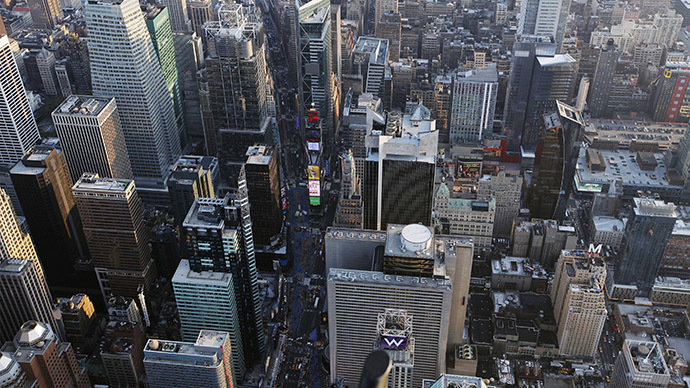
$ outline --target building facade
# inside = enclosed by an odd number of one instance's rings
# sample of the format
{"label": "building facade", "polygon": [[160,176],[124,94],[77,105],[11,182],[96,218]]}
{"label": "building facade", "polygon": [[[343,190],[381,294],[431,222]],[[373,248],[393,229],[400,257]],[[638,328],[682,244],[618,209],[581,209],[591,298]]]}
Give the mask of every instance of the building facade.
{"label": "building facade", "polygon": [[480,140],[493,134],[493,126],[498,89],[498,75],[495,63],[488,66],[466,72],[460,72],[455,75],[453,84],[449,131],[450,141],[456,143]]}

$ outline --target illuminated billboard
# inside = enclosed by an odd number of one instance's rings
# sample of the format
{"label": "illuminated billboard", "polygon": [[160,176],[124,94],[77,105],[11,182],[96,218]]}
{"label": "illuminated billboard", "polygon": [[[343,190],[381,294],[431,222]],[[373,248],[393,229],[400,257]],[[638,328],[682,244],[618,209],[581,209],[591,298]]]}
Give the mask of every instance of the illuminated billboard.
{"label": "illuminated billboard", "polygon": [[317,180],[310,180],[308,185],[309,189],[309,193],[310,197],[320,197],[320,182]]}
{"label": "illuminated billboard", "polygon": [[602,192],[603,188],[603,184],[593,183],[584,183],[580,181],[579,176],[576,175],[575,179],[576,189],[577,191],[582,192],[598,193]]}
{"label": "illuminated billboard", "polygon": [[309,167],[308,165],[308,178],[311,182],[311,180],[317,180],[317,182],[320,178],[319,170],[319,166],[310,165]]}
{"label": "illuminated billboard", "polygon": [[318,142],[307,141],[307,147],[309,151],[319,151],[320,149],[320,143]]}
{"label": "illuminated billboard", "polygon": [[381,349],[400,350],[406,349],[407,343],[407,338],[400,336],[382,335],[380,341],[380,345],[379,343]]}

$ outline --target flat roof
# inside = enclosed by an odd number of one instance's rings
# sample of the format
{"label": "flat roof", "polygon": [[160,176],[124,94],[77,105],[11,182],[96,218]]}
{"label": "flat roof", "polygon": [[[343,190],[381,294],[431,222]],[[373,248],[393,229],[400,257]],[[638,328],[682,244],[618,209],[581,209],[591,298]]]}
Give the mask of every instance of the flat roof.
{"label": "flat roof", "polygon": [[596,230],[597,231],[619,232],[623,232],[625,228],[626,223],[622,220],[618,219],[614,217],[602,216],[593,216],[593,223]]}
{"label": "flat roof", "polygon": [[188,260],[182,259],[173,277],[172,282],[175,283],[189,283],[208,284],[225,285],[231,282],[232,275],[230,273],[209,271],[196,272],[191,270]]}
{"label": "flat roof", "polygon": [[53,114],[62,115],[96,116],[100,113],[107,104],[115,99],[111,97],[104,97],[84,95],[71,95],[53,111]]}
{"label": "flat roof", "polygon": [[73,190],[78,191],[97,191],[105,193],[110,192],[124,194],[135,184],[133,180],[107,178],[101,178],[95,173],[84,173],[80,179],[73,185]]}
{"label": "flat roof", "polygon": [[589,147],[581,147],[577,162],[577,169],[576,178],[579,184],[612,184],[617,181],[622,181],[623,185],[646,186],[670,186],[665,177],[667,169],[663,159],[663,153],[653,153],[657,163],[653,171],[646,171],[641,169],[637,162],[637,152],[628,150],[599,150],[605,163],[605,171],[593,171],[589,169],[586,157],[586,153]]}
{"label": "flat roof", "polygon": [[679,123],[660,123],[640,121],[620,120],[588,119],[585,125],[584,137],[591,144],[596,139],[607,141],[615,141],[621,144],[628,145],[633,142],[653,142],[658,144],[660,149],[665,150],[673,147],[680,142],[680,139],[684,136],[687,126]]}
{"label": "flat roof", "polygon": [[655,216],[676,218],[675,207],[674,203],[667,203],[661,200],[646,198],[633,198],[635,205],[634,211],[636,215],[647,216]]}
{"label": "flat roof", "polygon": [[328,282],[341,282],[360,283],[378,285],[382,285],[442,289],[449,291],[451,290],[451,280],[447,278],[434,278],[398,275],[390,275],[375,271],[352,270],[331,268],[328,275]]}
{"label": "flat roof", "polygon": [[183,227],[193,227],[224,228],[223,208],[227,203],[227,198],[208,198],[200,197],[195,199],[183,222]]}
{"label": "flat roof", "polygon": [[388,51],[389,41],[386,39],[376,38],[365,36],[359,36],[356,42],[353,50],[353,54],[358,53],[364,53],[369,54],[369,62],[382,65],[386,64],[388,60]]}

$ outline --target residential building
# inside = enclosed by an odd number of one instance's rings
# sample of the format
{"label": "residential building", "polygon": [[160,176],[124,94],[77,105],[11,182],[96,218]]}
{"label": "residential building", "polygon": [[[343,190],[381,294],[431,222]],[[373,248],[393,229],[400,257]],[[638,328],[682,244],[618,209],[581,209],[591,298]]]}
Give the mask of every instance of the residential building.
{"label": "residential building", "polygon": [[377,24],[385,13],[398,13],[398,2],[395,0],[382,0],[375,3],[374,12],[374,18],[373,23],[376,29],[379,29]]}
{"label": "residential building", "polygon": [[54,308],[60,311],[60,317],[57,322],[58,324],[57,331],[63,331],[65,340],[71,343],[76,354],[90,354],[98,344],[100,342],[102,331],[98,321],[100,320],[95,313],[95,308],[88,295],[81,293],[68,297],[58,298]]}
{"label": "residential building", "polygon": [[690,116],[690,105],[685,98],[686,94],[690,96],[690,90],[687,86],[690,82],[690,63],[686,62],[670,62],[665,64],[663,71],[663,77],[659,77],[659,83],[657,86],[652,109],[654,121],[673,122],[680,122],[687,121]]}
{"label": "residential building", "polygon": [[139,387],[145,373],[143,362],[144,355],[143,351],[146,340],[144,333],[142,320],[136,304],[133,299],[128,299],[121,297],[111,297],[106,302],[108,313],[108,322],[104,331],[100,354],[108,381],[113,387]]}
{"label": "residential building", "polygon": [[622,350],[621,354],[617,357],[610,383],[611,388],[631,388],[641,386],[652,388],[660,388],[667,387],[670,380],[670,373],[663,356],[663,352],[660,345],[657,342],[626,339],[623,344]]}
{"label": "residential building", "polygon": [[36,55],[36,62],[44,92],[48,95],[54,96],[59,95],[58,91],[59,87],[55,66],[56,59],[53,53],[43,48]]}
{"label": "residential building", "polygon": [[618,60],[620,53],[611,39],[606,45],[600,48],[596,67],[588,101],[589,110],[592,117],[604,117],[607,112],[607,108],[609,101],[609,95],[611,91],[611,86],[616,70]]}
{"label": "residential building", "polygon": [[489,66],[455,74],[453,85],[449,128],[450,142],[455,143],[480,140],[485,137],[490,137],[493,133],[493,126],[498,89],[498,75],[495,64],[490,64]]}

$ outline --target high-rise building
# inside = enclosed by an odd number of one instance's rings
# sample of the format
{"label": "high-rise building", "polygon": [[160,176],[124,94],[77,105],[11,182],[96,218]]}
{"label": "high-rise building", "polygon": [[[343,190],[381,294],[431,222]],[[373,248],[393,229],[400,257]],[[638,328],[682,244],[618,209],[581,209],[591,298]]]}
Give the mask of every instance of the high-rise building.
{"label": "high-rise building", "polygon": [[339,227],[361,229],[363,221],[361,186],[356,170],[355,161],[351,150],[340,156],[341,168],[341,184],[340,195],[332,226]]}
{"label": "high-rise building", "polygon": [[663,388],[668,386],[670,379],[670,372],[664,359],[661,347],[657,342],[626,339],[623,345],[621,354],[617,357],[609,387],[616,388],[634,388],[638,387],[659,388]]}
{"label": "high-rise building", "polygon": [[14,359],[12,354],[4,352],[0,352],[0,366],[3,366],[0,370],[0,383],[8,387],[24,387],[28,386],[30,387],[33,382],[32,380],[28,379],[21,367]]}
{"label": "high-rise building", "polygon": [[455,75],[453,83],[449,130],[450,142],[455,143],[480,140],[484,137],[490,136],[493,132],[493,125],[498,87],[498,75],[495,63],[488,66],[465,72],[459,72]]}
{"label": "high-rise building", "polygon": [[0,306],[0,341],[11,341],[19,327],[28,320],[40,320],[47,323],[52,327],[58,327],[53,315],[52,299],[40,266],[37,260],[17,259],[12,258],[0,260],[0,297],[3,302]]}
{"label": "high-rise building", "polygon": [[277,146],[255,145],[248,148],[246,155],[247,159],[245,166],[246,181],[251,212],[252,226],[254,241],[255,245],[276,245],[281,236],[283,221],[283,213],[281,200],[280,163],[280,152]]}
{"label": "high-rise building", "polygon": [[203,26],[208,22],[214,20],[213,3],[211,0],[191,0],[188,4],[187,9],[192,31],[196,33],[197,36],[202,37],[204,36],[203,31]]}
{"label": "high-rise building", "polygon": [[52,30],[61,20],[63,16],[62,8],[59,0],[30,0],[28,3],[32,20],[34,29]]}
{"label": "high-rise building", "polygon": [[675,204],[648,198],[634,198],[634,207],[633,212],[626,225],[623,241],[615,267],[614,282],[618,284],[635,285],[644,295],[653,286],[664,252],[676,222]]}
{"label": "high-rise building", "polygon": [[388,114],[384,133],[370,139],[373,146],[367,150],[367,155],[364,167],[364,229],[385,230],[388,223],[406,224],[413,223],[431,224],[431,209],[433,201],[433,189],[435,169],[435,158],[438,141],[438,132],[435,126],[435,120],[430,120],[430,111],[420,104],[410,115]]}
{"label": "high-rise building", "polygon": [[56,330],[63,333],[65,340],[71,343],[77,354],[90,354],[98,344],[101,338],[102,331],[98,321],[100,321],[95,312],[95,308],[88,295],[80,293],[67,297],[57,298],[55,309],[60,311],[60,316]]}
{"label": "high-rise building", "polygon": [[227,272],[199,271],[192,270],[189,260],[182,259],[172,279],[172,283],[180,319],[182,339],[189,342],[194,339],[200,330],[221,330],[229,333],[230,341],[232,345],[232,368],[235,378],[242,380],[247,368],[247,361],[244,354],[242,331],[238,313],[233,274]]}
{"label": "high-rise building", "polygon": [[607,109],[612,82],[616,71],[616,67],[620,53],[611,39],[606,46],[600,48],[597,64],[595,71],[591,90],[590,91],[588,104],[590,113],[593,117],[603,117],[607,113]]}
{"label": "high-rise building", "polygon": [[186,137],[183,102],[180,81],[178,78],[178,73],[175,48],[168,7],[149,5],[141,8],[145,18],[147,27],[162,70],[165,81],[173,103],[175,118],[181,145],[186,142]]}
{"label": "high-rise building", "polygon": [[3,189],[0,189],[0,261],[12,258],[24,259],[35,262],[38,267],[37,270],[43,275],[42,267],[41,269],[34,246],[30,236],[22,227],[18,221],[10,198]]}
{"label": "high-rise building", "polygon": [[687,121],[690,116],[690,103],[687,102],[686,95],[690,98],[690,90],[687,86],[690,82],[690,63],[686,62],[668,62],[663,69],[663,76],[659,78],[659,82],[657,86],[652,109],[654,121],[672,122]]}
{"label": "high-rise building", "polygon": [[392,368],[388,380],[388,387],[395,388],[412,388],[412,378],[414,366],[414,338],[412,335],[413,317],[404,310],[389,309],[385,309],[383,313],[379,313],[376,329],[376,339],[374,345],[374,349],[380,349],[386,352],[389,356],[392,362]]}
{"label": "high-rise building", "polygon": [[331,21],[330,0],[313,0],[298,6],[295,17],[296,43],[296,58],[298,77],[300,119],[299,128],[306,128],[307,111],[314,108],[318,113],[318,117],[322,119],[325,133],[330,133],[334,127],[334,101],[333,84],[331,68]]}
{"label": "high-rise building", "polygon": [[205,125],[204,134],[208,155],[217,155],[219,159],[222,184],[234,187],[248,147],[256,143],[273,143],[272,134],[272,123],[268,111],[268,99],[270,80],[270,74],[266,61],[266,46],[262,21],[253,7],[224,3],[218,11],[220,21],[207,23],[204,27],[207,49],[205,77],[208,90],[207,105],[202,100],[202,113]]}
{"label": "high-rise building", "polygon": [[362,77],[365,93],[370,93],[376,97],[382,97],[384,92],[384,78],[388,64],[388,47],[389,43],[387,39],[381,39],[364,36],[360,36],[357,40],[352,53],[352,72]]}
{"label": "high-rise building", "polygon": [[375,2],[375,12],[374,19],[372,24],[377,31],[378,28],[377,23],[381,20],[383,13],[398,13],[398,0],[380,0]]}
{"label": "high-rise building", "polygon": [[140,285],[147,292],[155,276],[155,266],[151,257],[150,238],[150,231],[144,223],[142,202],[138,194],[133,181],[102,178],[97,174],[85,173],[75,184],[72,189],[81,218],[88,247],[104,299],[109,295],[132,297],[138,297]]}
{"label": "high-rise building", "polygon": [[566,25],[569,14],[571,0],[522,0],[520,6],[520,13],[518,17],[518,27],[517,34],[522,35],[552,36],[560,48],[565,34]]}
{"label": "high-rise building", "polygon": [[493,229],[496,206],[496,200],[492,198],[485,200],[455,197],[450,191],[447,184],[442,181],[435,194],[433,208],[435,226],[440,228],[442,234],[464,236],[473,238],[475,251],[478,253],[485,249],[490,250],[492,243]]}
{"label": "high-rise building", "polygon": [[690,279],[690,223],[679,219],[677,220],[664,252],[658,272],[658,276],[676,277],[683,279]]}
{"label": "high-rise building", "polygon": [[388,48],[388,54],[389,60],[394,62],[400,60],[401,32],[401,15],[397,13],[384,12],[376,24],[376,37],[378,38],[387,39],[389,43]]}
{"label": "high-rise building", "polygon": [[[191,208],[182,226],[187,253],[189,268],[196,273],[210,271],[211,275],[220,277],[225,273],[231,273],[231,283],[234,287],[234,299],[232,303],[236,305],[243,345],[234,347],[238,353],[242,349],[247,363],[258,361],[264,352],[264,336],[255,257],[248,202],[245,194],[239,193],[234,199],[229,195],[223,198],[197,198]],[[193,329],[185,329],[185,321],[181,319],[184,333],[186,338],[190,338]],[[186,276],[192,272],[181,271],[179,267],[175,277],[179,274]],[[209,303],[221,303],[216,301],[195,302],[200,306]],[[207,328],[203,325],[194,329]],[[219,330],[224,327],[214,327]],[[182,307],[178,307],[182,312]]]}
{"label": "high-rise building", "polygon": [[0,81],[0,111],[2,115],[0,122],[0,163],[7,164],[15,164],[40,137],[39,133],[26,93],[18,67],[7,36],[1,36],[0,41],[0,73],[5,74]]}
{"label": "high-rise building", "polygon": [[108,313],[108,322],[104,331],[104,340],[101,345],[100,355],[106,375],[111,386],[118,387],[138,387],[144,374],[143,352],[146,339],[143,332],[141,319],[136,304],[133,299],[127,299],[120,297],[112,297],[106,302]]}
{"label": "high-rise building", "polygon": [[182,224],[195,199],[200,197],[209,198],[215,197],[215,183],[217,182],[218,170],[218,161],[216,157],[206,156],[182,155],[178,160],[176,164],[172,167],[172,171],[167,183],[171,201],[173,215],[177,224]]}
{"label": "high-rise building", "polygon": [[120,121],[118,109],[114,98],[105,98],[92,96],[74,95],[66,99],[51,115],[55,126],[71,177],[72,182],[76,182],[85,172],[98,173],[100,177],[119,179],[133,179],[128,152]]}
{"label": "high-rise building", "polygon": [[203,330],[198,333],[197,342],[181,342],[150,339],[146,344],[144,351],[145,356],[144,362],[150,388],[162,388],[199,386],[211,388],[233,388],[235,384],[235,377],[230,360],[235,350],[231,348],[230,334],[226,332]]}
{"label": "high-rise building", "polygon": [[55,66],[56,60],[53,53],[43,48],[36,55],[36,63],[43,87],[43,91],[48,95],[54,96],[59,95],[58,90],[59,86]]}
{"label": "high-rise building", "polygon": [[565,355],[593,357],[596,353],[601,333],[608,315],[604,291],[606,276],[606,267],[602,260],[583,251],[569,251],[563,250],[558,260],[553,286],[551,290],[551,298],[554,304],[554,313],[558,326],[558,341],[560,354]]}
{"label": "high-rise building", "polygon": [[557,209],[564,208],[564,202],[567,198],[564,194],[563,184],[565,182],[563,174],[564,170],[565,148],[565,132],[557,114],[551,113],[543,116],[545,132],[543,147],[541,151],[541,158],[534,186],[531,193],[530,200],[530,205],[531,215],[536,218],[549,219],[558,218],[556,214]]}
{"label": "high-rise building", "polygon": [[494,226],[493,231],[495,236],[509,236],[512,230],[513,220],[518,217],[520,210],[523,179],[519,171],[510,171],[502,170],[493,175],[485,175],[479,179],[477,190],[477,198],[481,200],[487,201],[494,197],[496,204],[496,209],[494,219]]}
{"label": "high-rise building", "polygon": [[86,255],[84,236],[81,229],[81,222],[71,190],[72,183],[64,156],[60,148],[58,139],[53,138],[45,140],[28,151],[10,171],[11,178],[24,212],[36,251],[40,259],[48,281],[51,286],[67,286],[79,281],[72,276],[74,271],[73,265],[76,260]]}
{"label": "high-rise building", "polygon": [[78,365],[76,355],[70,343],[66,342],[61,342],[52,326],[46,323],[29,320],[24,323],[16,334],[12,343],[2,347],[6,351],[11,351],[15,360],[27,374],[27,378],[35,381],[37,388],[67,387],[82,388],[90,388],[91,386],[86,370]]}
{"label": "high-rise building", "polygon": [[187,4],[186,0],[164,0],[162,3],[168,11],[170,19],[171,28],[173,32],[188,33],[191,28],[191,24],[187,16],[188,11],[187,8]]}
{"label": "high-rise building", "polygon": [[73,92],[73,88],[72,83],[70,80],[69,73],[67,67],[67,59],[62,59],[56,63],[55,68],[57,79],[59,91],[59,95],[66,97],[70,96]]}
{"label": "high-rise building", "polygon": [[181,154],[179,131],[175,118],[174,106],[156,50],[149,33],[138,0],[112,1],[104,0],[87,2],[85,10],[85,15],[89,36],[89,54],[93,92],[97,96],[115,97],[130,160],[132,171],[139,190],[164,190],[169,168]]}

